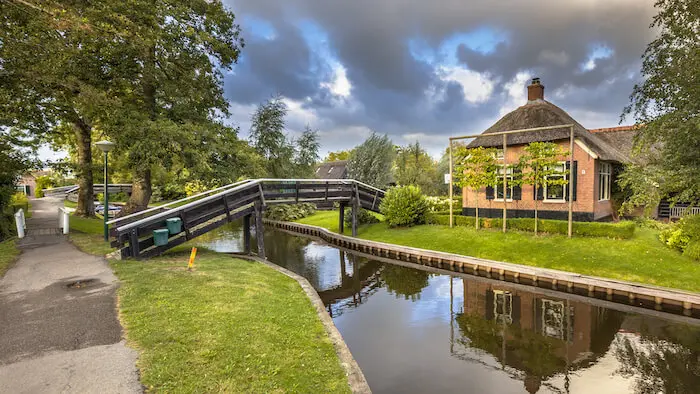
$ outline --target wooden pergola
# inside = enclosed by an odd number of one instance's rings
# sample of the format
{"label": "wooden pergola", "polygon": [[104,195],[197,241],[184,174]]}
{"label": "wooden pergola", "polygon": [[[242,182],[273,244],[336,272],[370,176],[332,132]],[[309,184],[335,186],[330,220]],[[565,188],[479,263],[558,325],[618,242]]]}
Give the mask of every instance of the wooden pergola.
{"label": "wooden pergola", "polygon": [[[515,134],[569,128],[570,161],[573,163],[574,148],[574,124],[564,124],[560,125],[514,130],[510,130],[485,134],[476,134],[453,137],[449,137],[449,177],[450,185],[449,189],[450,213],[450,217],[449,221],[450,227],[453,227],[453,175],[453,142],[460,140],[478,138],[480,137],[503,136],[503,189],[504,193],[503,204],[503,226],[502,231],[506,232],[507,200],[505,193],[507,189],[507,161],[506,157],[507,147],[507,135]],[[573,221],[573,176],[569,176],[568,221],[568,237],[572,237]]]}

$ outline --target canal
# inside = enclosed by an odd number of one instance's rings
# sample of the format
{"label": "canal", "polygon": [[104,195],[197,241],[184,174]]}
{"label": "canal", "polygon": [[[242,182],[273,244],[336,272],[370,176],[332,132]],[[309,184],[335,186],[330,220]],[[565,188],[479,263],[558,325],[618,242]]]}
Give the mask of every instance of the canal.
{"label": "canal", "polygon": [[[520,285],[464,275],[436,273],[355,255],[319,241],[275,230],[266,230],[265,235],[266,254],[269,260],[306,277],[316,289],[363,372],[374,393],[509,393],[697,393],[700,386],[700,323],[693,320]],[[199,237],[199,244],[224,253],[242,251],[242,231],[239,225],[231,225]]]}

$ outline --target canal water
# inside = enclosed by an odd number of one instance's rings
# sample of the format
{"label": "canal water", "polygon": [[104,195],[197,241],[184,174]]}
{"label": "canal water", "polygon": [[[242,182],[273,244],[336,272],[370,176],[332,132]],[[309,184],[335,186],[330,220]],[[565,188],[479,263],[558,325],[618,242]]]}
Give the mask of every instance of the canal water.
{"label": "canal water", "polygon": [[[269,260],[306,277],[316,289],[375,393],[700,393],[700,326],[691,319],[628,308],[560,293],[465,275],[446,275],[360,257],[319,241],[275,230],[266,230],[265,235],[266,254]],[[201,244],[220,252],[240,252],[242,248],[242,230],[233,224],[200,237]]]}

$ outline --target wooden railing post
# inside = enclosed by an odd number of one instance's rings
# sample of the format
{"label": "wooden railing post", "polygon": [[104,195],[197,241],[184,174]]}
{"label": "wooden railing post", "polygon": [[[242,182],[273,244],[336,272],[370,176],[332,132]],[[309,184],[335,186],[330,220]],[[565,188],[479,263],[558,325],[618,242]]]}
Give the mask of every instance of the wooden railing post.
{"label": "wooden railing post", "polygon": [[341,234],[343,234],[344,230],[344,216],[346,204],[345,202],[340,202],[339,205],[339,224],[338,226],[340,235]]}
{"label": "wooden railing post", "polygon": [[358,228],[357,218],[359,207],[359,199],[356,197],[354,197],[352,203],[352,235],[353,237],[357,237],[357,226]]}
{"label": "wooden railing post", "polygon": [[243,223],[244,231],[244,253],[249,255],[250,253],[251,255],[251,215],[249,214],[244,216],[244,225]]}
{"label": "wooden railing post", "polygon": [[266,260],[264,241],[263,213],[262,207],[262,203],[257,199],[254,204],[255,210],[256,226],[256,236],[258,248],[258,257]]}

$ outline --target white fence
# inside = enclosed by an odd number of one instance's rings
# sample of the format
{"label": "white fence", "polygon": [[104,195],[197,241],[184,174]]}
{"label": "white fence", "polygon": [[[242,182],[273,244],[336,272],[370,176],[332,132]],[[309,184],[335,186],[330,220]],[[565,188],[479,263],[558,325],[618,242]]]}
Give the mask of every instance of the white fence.
{"label": "white fence", "polygon": [[58,222],[59,228],[63,230],[63,234],[69,234],[70,219],[70,213],[64,208],[59,206],[58,211]]}
{"label": "white fence", "polygon": [[670,217],[671,219],[675,219],[680,218],[686,215],[695,215],[700,214],[700,207],[671,207],[670,210]]}
{"label": "white fence", "polygon": [[26,223],[25,214],[23,209],[19,209],[14,215],[16,224],[18,238],[24,238],[25,236]]}

